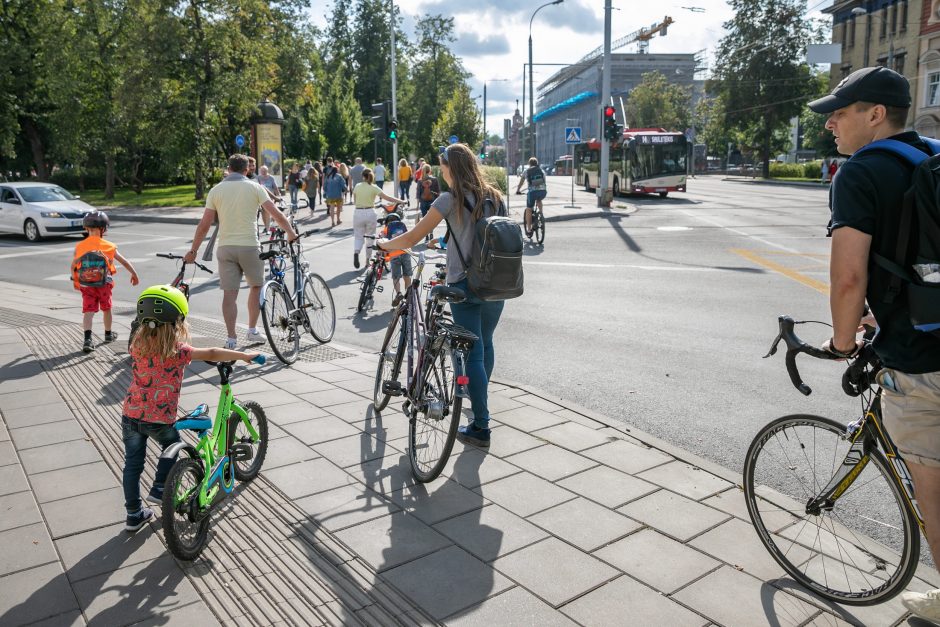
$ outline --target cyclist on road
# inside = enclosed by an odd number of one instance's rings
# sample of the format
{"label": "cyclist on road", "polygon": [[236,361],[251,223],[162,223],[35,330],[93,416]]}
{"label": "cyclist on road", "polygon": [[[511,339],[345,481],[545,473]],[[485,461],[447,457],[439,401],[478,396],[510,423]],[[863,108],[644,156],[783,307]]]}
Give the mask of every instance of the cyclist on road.
{"label": "cyclist on road", "polygon": [[[873,262],[873,252],[891,259],[895,256],[903,198],[912,181],[912,167],[891,154],[874,150],[850,158],[833,176],[830,195],[831,221],[830,302],[834,335],[822,347],[838,357],[851,357],[861,345],[855,340],[867,299],[879,327],[872,346],[884,365],[878,376],[884,424],[910,468],[917,499],[924,517],[926,536],[936,565],[940,565],[940,338],[913,329],[905,294],[888,299],[892,275]],[[916,132],[904,132],[911,102],[909,83],[903,76],[885,67],[868,67],[848,75],[831,94],[808,104],[811,110],[829,116],[825,127],[833,133],[839,153],[848,157],[875,140],[891,138],[930,154],[930,149]],[[940,621],[940,589],[924,592],[904,592],[901,601],[912,613],[927,620]]]}
{"label": "cyclist on road", "polygon": [[528,161],[528,167],[523,174],[518,183],[516,193],[521,193],[521,189],[523,182],[528,182],[528,190],[526,202],[525,219],[525,232],[527,237],[532,237],[532,210],[538,202],[538,207],[542,209],[542,201],[547,195],[546,175],[539,165],[537,158],[533,156]]}
{"label": "cyclist on road", "polygon": [[354,266],[357,270],[361,266],[359,255],[364,243],[364,238],[367,233],[371,235],[375,233],[377,226],[377,220],[374,208],[376,196],[393,203],[404,203],[405,201],[385,194],[374,182],[374,176],[371,169],[365,168],[362,173],[363,181],[356,185],[353,191],[355,206],[353,225],[354,239]]}

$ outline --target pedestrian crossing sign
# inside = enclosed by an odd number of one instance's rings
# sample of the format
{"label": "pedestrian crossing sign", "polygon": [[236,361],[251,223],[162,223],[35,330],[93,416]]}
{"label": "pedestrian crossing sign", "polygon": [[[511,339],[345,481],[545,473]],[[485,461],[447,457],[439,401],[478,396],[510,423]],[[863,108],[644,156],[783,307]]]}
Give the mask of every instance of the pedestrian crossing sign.
{"label": "pedestrian crossing sign", "polygon": [[581,127],[565,127],[565,144],[576,144],[581,143]]}

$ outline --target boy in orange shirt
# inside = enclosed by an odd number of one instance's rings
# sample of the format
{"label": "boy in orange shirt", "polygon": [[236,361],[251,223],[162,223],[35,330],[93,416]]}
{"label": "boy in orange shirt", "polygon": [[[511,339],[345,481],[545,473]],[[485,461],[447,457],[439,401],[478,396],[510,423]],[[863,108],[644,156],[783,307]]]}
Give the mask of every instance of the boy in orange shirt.
{"label": "boy in orange shirt", "polygon": [[82,293],[83,328],[84,334],[83,352],[88,353],[94,350],[92,339],[92,326],[94,314],[101,309],[105,330],[105,342],[114,342],[118,335],[112,331],[112,302],[113,276],[116,272],[115,259],[131,273],[130,281],[133,286],[139,285],[139,278],[132,264],[117,251],[116,245],[102,238],[110,224],[106,214],[100,211],[94,211],[85,216],[82,223],[90,235],[76,245],[72,266],[73,286]]}

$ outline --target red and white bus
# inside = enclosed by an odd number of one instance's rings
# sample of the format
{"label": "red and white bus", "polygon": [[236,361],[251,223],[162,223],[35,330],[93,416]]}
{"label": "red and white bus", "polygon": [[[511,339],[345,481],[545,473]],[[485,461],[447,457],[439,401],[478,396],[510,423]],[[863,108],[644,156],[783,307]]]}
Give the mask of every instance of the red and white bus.
{"label": "red and white bus", "polygon": [[[685,192],[687,180],[687,161],[688,149],[685,134],[676,132],[669,132],[661,128],[642,128],[638,129],[624,129],[622,141],[610,144],[610,165],[608,182],[615,196],[624,193],[649,194],[656,193],[665,198],[669,192]],[[590,192],[596,190],[599,176],[601,142],[595,139],[574,146],[574,157],[576,182]]]}

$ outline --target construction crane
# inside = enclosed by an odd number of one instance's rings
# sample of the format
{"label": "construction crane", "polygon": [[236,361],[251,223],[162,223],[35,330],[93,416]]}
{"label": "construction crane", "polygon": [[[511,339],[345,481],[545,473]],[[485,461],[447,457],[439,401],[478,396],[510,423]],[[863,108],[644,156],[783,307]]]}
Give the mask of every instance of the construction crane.
{"label": "construction crane", "polygon": [[[655,34],[659,33],[664,37],[667,33],[667,27],[675,22],[671,17],[665,16],[661,22],[655,23],[647,28],[642,28],[636,31],[618,39],[611,43],[611,50],[616,50],[634,42],[638,42],[639,54],[647,54],[649,49],[649,41]],[[584,63],[602,55],[604,51],[604,47],[600,46],[579,60],[578,64]]]}

